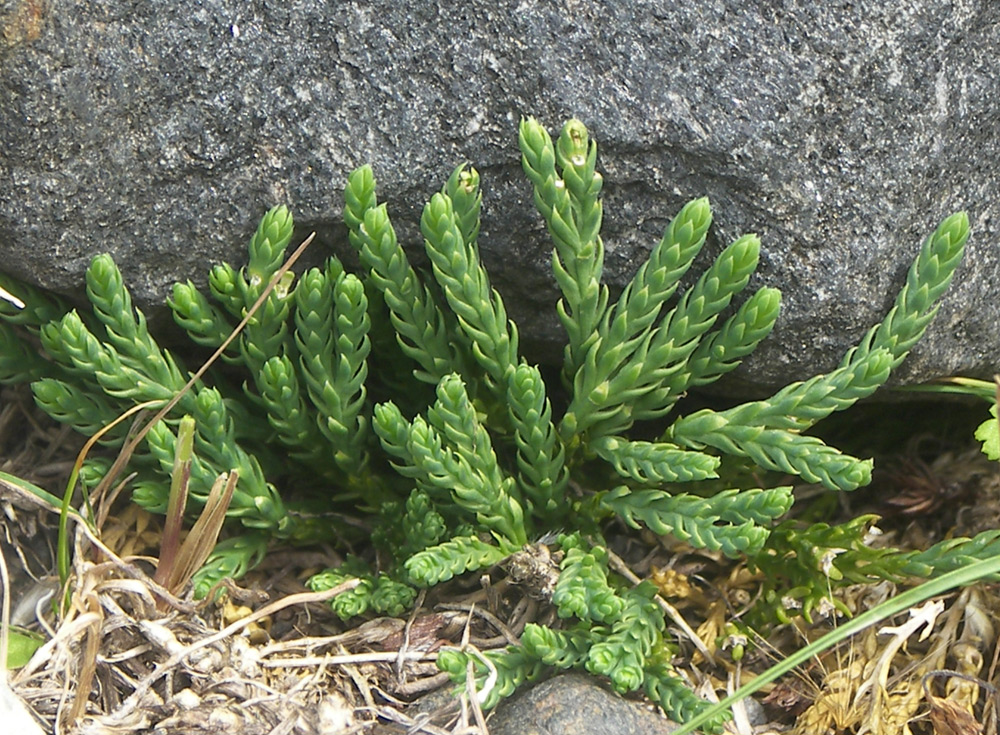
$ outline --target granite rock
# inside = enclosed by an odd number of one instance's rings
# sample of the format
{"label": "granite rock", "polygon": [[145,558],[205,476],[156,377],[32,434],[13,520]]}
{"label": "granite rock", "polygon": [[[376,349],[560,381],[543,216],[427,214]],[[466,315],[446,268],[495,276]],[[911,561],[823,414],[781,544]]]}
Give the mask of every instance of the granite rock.
{"label": "granite rock", "polygon": [[584,120],[600,144],[600,166],[605,175],[606,278],[616,288],[625,283],[684,201],[708,194],[717,212],[710,254],[744,231],[762,235],[763,260],[751,286],[778,286],[786,297],[777,330],[736,376],[750,390],[777,385],[834,367],[843,351],[885,314],[922,239],[950,212],[968,209],[973,231],[968,257],[931,331],[900,372],[909,382],[957,372],[986,376],[1000,368],[1000,253],[1000,133],[1000,5],[983,0],[860,0],[851,4],[729,0],[682,4],[663,0],[469,1],[458,6],[447,2],[203,0],[195,4],[155,0],[0,0],[0,260],[7,271],[57,291],[80,294],[83,269],[96,252],[113,252],[140,305],[159,306],[175,279],[203,280],[210,264],[222,259],[238,262],[259,215],[275,203],[289,204],[303,230],[320,234],[313,256],[346,245],[340,218],[342,188],[348,171],[370,161],[402,238],[419,253],[419,208],[459,162],[470,160],[481,171],[485,193],[482,255],[534,358],[559,353],[549,246],[519,164],[515,135],[520,115],[533,114],[554,130],[570,115]]}
{"label": "granite rock", "polygon": [[592,677],[576,674],[567,674],[555,677],[516,695],[500,705],[488,724],[491,735],[559,735],[572,732],[577,735],[668,735],[679,727],[643,703],[624,699],[604,689]]}

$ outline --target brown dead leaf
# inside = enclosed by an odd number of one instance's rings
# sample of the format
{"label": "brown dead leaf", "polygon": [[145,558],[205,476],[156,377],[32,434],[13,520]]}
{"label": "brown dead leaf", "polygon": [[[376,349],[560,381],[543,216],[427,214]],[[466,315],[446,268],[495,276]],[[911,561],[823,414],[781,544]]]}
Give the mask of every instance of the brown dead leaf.
{"label": "brown dead leaf", "polygon": [[982,735],[984,731],[982,726],[967,709],[960,704],[946,698],[940,698],[929,694],[928,699],[930,707],[929,717],[934,729],[935,735]]}
{"label": "brown dead leaf", "polygon": [[779,682],[766,697],[762,700],[763,704],[778,708],[790,715],[796,717],[804,712],[813,702],[812,696],[802,690],[801,686],[794,682]]}
{"label": "brown dead leaf", "polygon": [[380,651],[397,651],[407,642],[407,649],[417,651],[433,651],[438,649],[442,644],[441,633],[450,623],[444,615],[434,614],[418,616],[411,625],[408,638],[404,635],[405,631],[401,629],[387,636],[376,644]]}

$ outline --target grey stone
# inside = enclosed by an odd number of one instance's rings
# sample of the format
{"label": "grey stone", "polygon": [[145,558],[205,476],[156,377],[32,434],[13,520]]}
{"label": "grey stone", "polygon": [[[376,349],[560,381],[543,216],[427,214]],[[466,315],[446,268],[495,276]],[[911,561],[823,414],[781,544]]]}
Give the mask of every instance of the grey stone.
{"label": "grey stone", "polygon": [[342,187],[349,170],[371,161],[401,237],[419,253],[419,209],[457,163],[468,159],[481,171],[485,192],[482,256],[535,358],[560,339],[547,240],[520,168],[515,136],[520,115],[535,115],[553,131],[570,115],[584,120],[600,144],[600,168],[605,174],[606,277],[615,288],[624,285],[684,201],[708,194],[717,212],[710,254],[744,231],[761,234],[764,256],[751,287],[778,286],[786,295],[779,327],[737,375],[750,388],[773,386],[835,366],[844,350],[886,313],[922,240],[952,211],[968,209],[973,230],[968,257],[930,333],[900,372],[910,382],[953,373],[989,375],[1000,367],[997,234],[1000,227],[1000,6],[987,0],[861,0],[853,3],[627,0],[400,2],[390,0],[278,3],[212,0],[191,4],[160,0],[0,0],[0,264],[15,275],[63,292],[79,292],[83,270],[95,252],[113,252],[140,305],[160,305],[174,280],[189,278],[203,284],[209,265],[223,259],[238,263],[259,215],[276,203],[289,204],[302,228],[320,233],[317,249],[345,246],[340,220]]}
{"label": "grey stone", "polygon": [[491,735],[561,735],[568,732],[577,735],[668,735],[679,727],[654,711],[637,702],[626,700],[604,689],[591,677],[575,674],[558,676],[522,693],[515,694],[510,700],[499,705],[496,714],[488,723]]}

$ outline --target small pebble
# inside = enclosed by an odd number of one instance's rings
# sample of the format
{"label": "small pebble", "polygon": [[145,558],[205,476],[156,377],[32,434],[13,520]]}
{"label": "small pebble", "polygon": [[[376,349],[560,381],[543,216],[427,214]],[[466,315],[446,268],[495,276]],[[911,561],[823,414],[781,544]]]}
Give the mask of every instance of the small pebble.
{"label": "small pebble", "polygon": [[594,678],[579,674],[567,674],[557,676],[521,693],[516,694],[509,700],[501,704],[489,722],[490,735],[554,735],[558,733],[572,733],[576,735],[670,735],[678,726],[640,702],[627,700],[606,689]]}
{"label": "small pebble", "polygon": [[317,735],[337,735],[349,729],[354,723],[353,708],[343,695],[338,692],[332,692],[321,701],[318,707],[316,729]]}
{"label": "small pebble", "polygon": [[190,710],[195,708],[201,704],[201,697],[189,688],[187,688],[174,694],[172,701],[180,710]]}

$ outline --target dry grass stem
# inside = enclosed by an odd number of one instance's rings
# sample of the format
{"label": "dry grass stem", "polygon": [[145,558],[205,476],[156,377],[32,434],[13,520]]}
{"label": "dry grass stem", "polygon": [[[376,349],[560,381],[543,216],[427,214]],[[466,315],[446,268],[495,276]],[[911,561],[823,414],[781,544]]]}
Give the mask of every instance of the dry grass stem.
{"label": "dry grass stem", "polygon": [[437,661],[437,653],[409,652],[394,652],[373,652],[353,654],[332,655],[276,659],[261,662],[261,666],[275,668],[289,668],[352,664],[371,663],[381,662],[392,663],[398,660],[409,661]]}
{"label": "dry grass stem", "polygon": [[0,583],[2,587],[3,598],[0,613],[0,673],[6,672],[8,661],[11,615],[11,589],[9,572],[2,547],[0,547]]}

